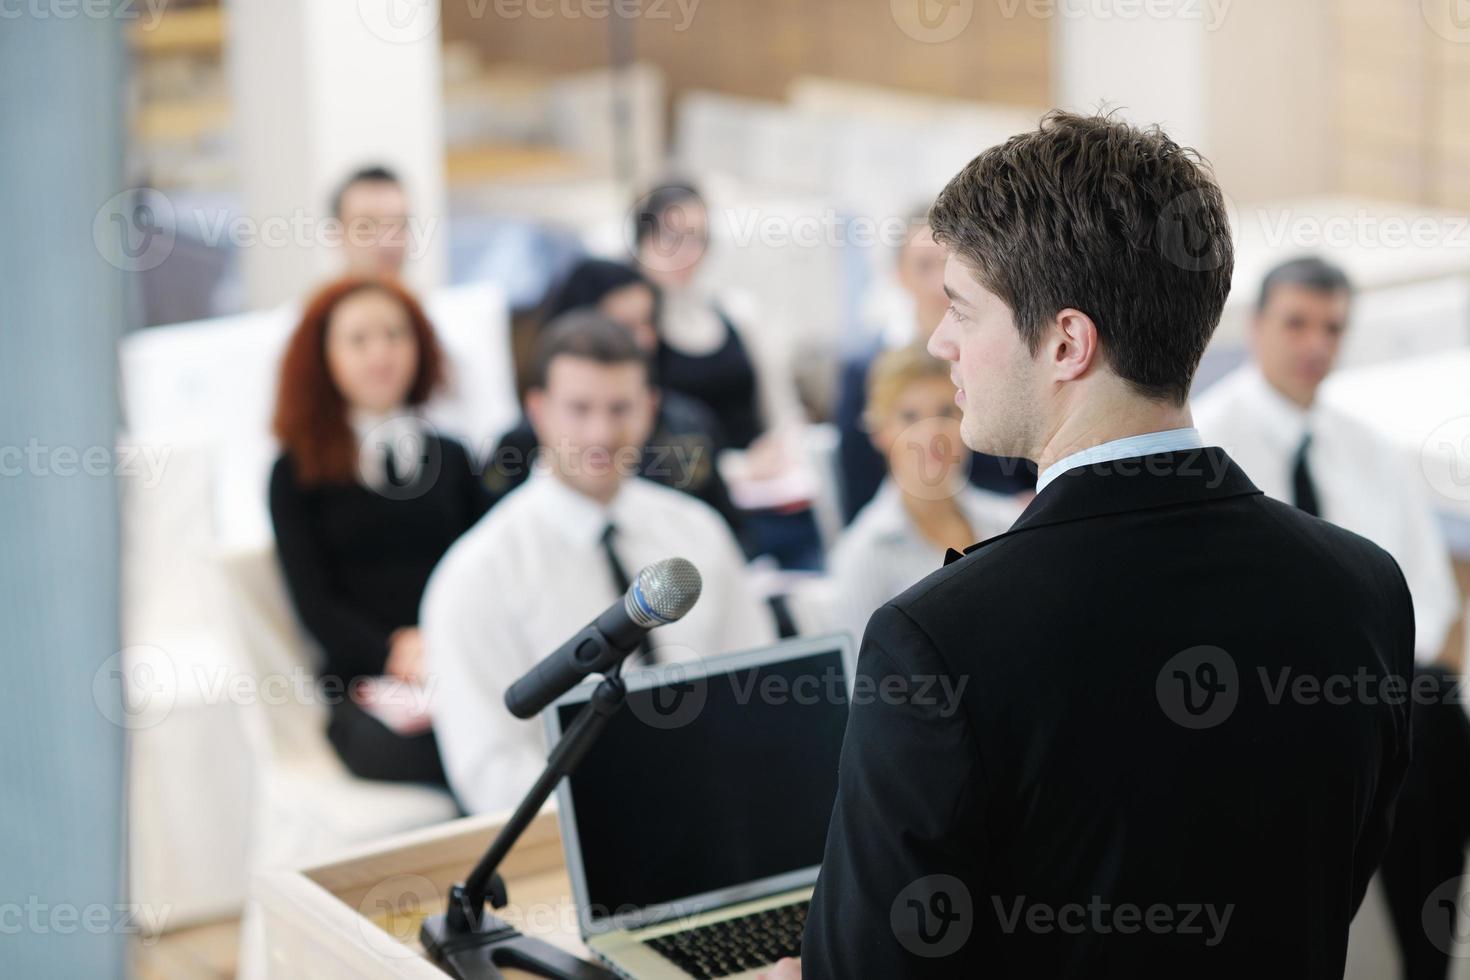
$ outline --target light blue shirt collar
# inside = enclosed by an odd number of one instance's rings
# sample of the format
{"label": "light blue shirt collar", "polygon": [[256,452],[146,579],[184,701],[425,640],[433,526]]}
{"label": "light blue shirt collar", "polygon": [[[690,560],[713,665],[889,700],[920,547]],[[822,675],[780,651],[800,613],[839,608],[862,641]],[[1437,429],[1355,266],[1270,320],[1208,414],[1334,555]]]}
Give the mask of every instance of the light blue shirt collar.
{"label": "light blue shirt collar", "polygon": [[1111,461],[1177,451],[1202,448],[1203,442],[1198,430],[1192,426],[1130,436],[1110,441],[1070,454],[1049,466],[1039,474],[1036,486],[1038,495],[1060,475],[1070,469]]}

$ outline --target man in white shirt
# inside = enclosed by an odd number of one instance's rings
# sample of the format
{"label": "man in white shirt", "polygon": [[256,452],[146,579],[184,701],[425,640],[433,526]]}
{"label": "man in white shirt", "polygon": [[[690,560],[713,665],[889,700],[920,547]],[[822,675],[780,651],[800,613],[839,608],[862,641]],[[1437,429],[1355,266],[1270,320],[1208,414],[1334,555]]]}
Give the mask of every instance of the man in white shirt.
{"label": "man in white shirt", "polygon": [[1317,391],[1337,361],[1350,312],[1351,285],[1342,271],[1317,258],[1300,258],[1275,267],[1263,280],[1251,333],[1252,359],[1193,400],[1194,420],[1207,442],[1222,446],[1264,492],[1372,540],[1396,558],[1410,586],[1416,613],[1416,656],[1422,663],[1438,659],[1460,610],[1460,598],[1447,549],[1415,466],[1387,441],[1353,419],[1320,403]]}
{"label": "man in white shirt", "polygon": [[634,476],[654,420],[656,404],[645,357],[624,328],[593,311],[577,311],[555,321],[542,337],[526,409],[544,453],[529,481],[508,496],[451,548],[431,577],[420,618],[434,693],[435,730],[451,786],[468,811],[482,812],[514,806],[544,765],[546,750],[539,723],[514,719],[502,704],[507,687],[618,598],[643,566],[671,556],[692,560],[704,579],[701,598],[684,619],[650,633],[651,655],[657,662],[682,661],[764,645],[776,639],[770,614],[746,586],[742,554],[723,519],[702,501]]}

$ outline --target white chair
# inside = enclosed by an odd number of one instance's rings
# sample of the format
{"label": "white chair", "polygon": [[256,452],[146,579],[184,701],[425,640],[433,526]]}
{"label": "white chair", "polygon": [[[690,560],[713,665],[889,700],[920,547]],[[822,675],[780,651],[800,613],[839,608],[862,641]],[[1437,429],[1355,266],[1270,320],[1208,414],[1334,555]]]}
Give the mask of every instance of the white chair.
{"label": "white chair", "polygon": [[360,780],[346,769],[324,736],[329,706],[314,684],[315,671],[311,646],[296,620],[273,549],[222,552],[219,560],[228,588],[232,636],[240,652],[242,665],[262,693],[251,706],[249,725],[252,751],[267,765],[261,788],[263,812],[269,815],[254,835],[252,867],[313,859],[348,844],[456,817],[458,810],[447,792],[418,785]]}
{"label": "white chair", "polygon": [[[353,845],[458,817],[458,807],[447,792],[426,786],[362,780],[349,773],[324,737],[328,706],[309,679],[314,676],[307,645],[288,599],[273,549],[222,552],[218,560],[229,586],[232,632],[256,695],[250,701],[245,733],[249,753],[258,766],[249,860],[250,873],[319,862]],[[257,907],[248,903],[243,913],[238,971],[241,979],[271,976]]]}
{"label": "white chair", "polygon": [[120,448],[122,635],[124,649],[116,660],[136,711],[116,720],[128,729],[128,818],[130,899],[141,906],[168,910],[162,926],[170,930],[236,913],[247,892],[246,858],[254,790],[251,756],[238,750],[245,733],[241,707],[222,694],[235,669],[234,653],[218,625],[223,617],[223,589],[211,560],[212,534],[209,518],[210,467],[207,454],[184,447],[127,445]]}

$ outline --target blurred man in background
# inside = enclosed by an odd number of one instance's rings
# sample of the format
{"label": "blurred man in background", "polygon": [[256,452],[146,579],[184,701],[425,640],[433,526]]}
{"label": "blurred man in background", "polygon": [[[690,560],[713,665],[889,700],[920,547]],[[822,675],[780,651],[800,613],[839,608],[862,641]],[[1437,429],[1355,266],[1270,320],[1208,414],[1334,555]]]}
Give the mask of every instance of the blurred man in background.
{"label": "blurred man in background", "polygon": [[348,177],[333,197],[333,217],[342,224],[342,250],[348,272],[356,274],[401,276],[409,248],[409,206],[406,193],[396,174],[381,165],[359,169]]}
{"label": "blurred man in background", "polygon": [[689,558],[704,580],[700,600],[686,617],[651,633],[645,661],[681,661],[765,645],[776,638],[772,618],[745,583],[743,556],[727,524],[713,509],[689,495],[635,476],[657,412],[647,356],[624,327],[594,310],[580,310],[553,321],[542,337],[526,409],[547,461],[453,546],[430,579],[421,617],[429,676],[435,686],[434,723],[452,790],[471,813],[509,807],[529,788],[546,760],[539,725],[514,719],[503,704],[505,688],[618,599],[643,566],[675,555]]}
{"label": "blurred man in background", "polygon": [[1416,654],[1421,663],[1437,659],[1461,607],[1448,550],[1423,489],[1422,476],[1405,455],[1364,425],[1322,404],[1317,393],[1338,359],[1350,315],[1351,286],[1343,271],[1317,258],[1299,258],[1277,266],[1263,280],[1251,331],[1251,360],[1193,400],[1196,423],[1207,443],[1223,446],[1265,493],[1369,538],[1396,558],[1411,588],[1416,614]]}

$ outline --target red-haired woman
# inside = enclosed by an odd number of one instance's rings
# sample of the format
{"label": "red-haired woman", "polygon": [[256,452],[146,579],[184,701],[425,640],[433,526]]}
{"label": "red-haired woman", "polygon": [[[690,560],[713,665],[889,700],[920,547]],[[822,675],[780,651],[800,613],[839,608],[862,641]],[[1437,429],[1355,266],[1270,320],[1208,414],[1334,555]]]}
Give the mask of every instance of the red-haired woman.
{"label": "red-haired woman", "polygon": [[[284,449],[272,472],[269,497],[279,556],[296,611],[325,654],[320,676],[348,695],[334,705],[327,735],[348,769],[365,778],[443,783],[444,775],[431,730],[399,735],[358,704],[367,688],[355,682],[384,675],[417,685],[424,682],[422,643],[417,625],[418,606],[430,573],[449,546],[484,514],[489,499],[463,445],[430,432],[415,412],[442,381],[442,357],[431,326],[418,302],[396,282],[384,279],[348,277],[325,286],[311,299],[283,359],[273,430]],[[396,688],[405,699],[417,688]]]}

